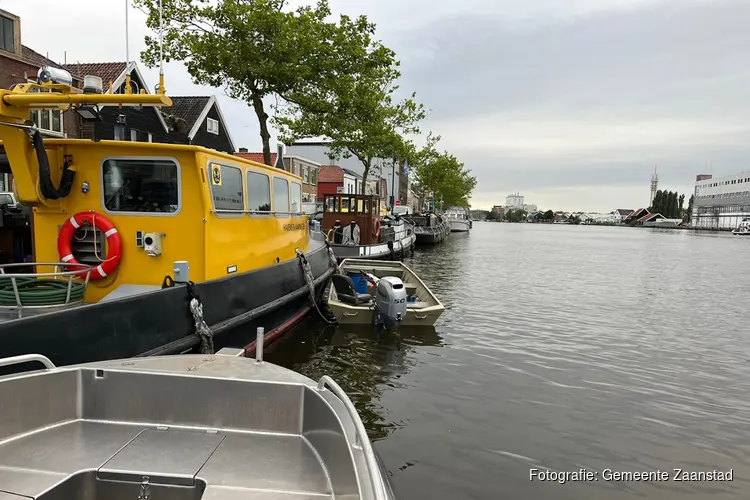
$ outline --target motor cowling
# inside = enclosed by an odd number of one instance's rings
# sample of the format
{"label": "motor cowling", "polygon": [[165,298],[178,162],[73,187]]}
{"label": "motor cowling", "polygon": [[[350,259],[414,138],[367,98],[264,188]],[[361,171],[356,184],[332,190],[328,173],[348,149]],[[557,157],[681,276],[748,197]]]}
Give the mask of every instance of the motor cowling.
{"label": "motor cowling", "polygon": [[389,327],[395,327],[405,319],[407,311],[407,296],[405,287],[403,282],[400,278],[388,276],[381,278],[378,282],[376,296],[376,302],[377,308],[381,321]]}

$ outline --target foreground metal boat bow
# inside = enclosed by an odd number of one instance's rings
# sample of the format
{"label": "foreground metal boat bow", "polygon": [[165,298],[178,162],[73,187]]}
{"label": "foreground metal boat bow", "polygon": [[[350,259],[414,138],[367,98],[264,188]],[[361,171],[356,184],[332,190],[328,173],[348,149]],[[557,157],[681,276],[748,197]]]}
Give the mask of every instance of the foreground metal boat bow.
{"label": "foreground metal boat bow", "polygon": [[224,349],[218,355],[187,355],[119,360],[56,368],[45,357],[32,355],[0,360],[0,365],[37,360],[47,364],[47,371],[0,377],[0,500],[63,500],[199,500],[238,499],[311,500],[319,498],[389,500],[395,498],[384,470],[372,448],[363,425],[351,401],[334,381],[325,376],[317,384],[309,378],[272,364],[236,356],[236,351]]}

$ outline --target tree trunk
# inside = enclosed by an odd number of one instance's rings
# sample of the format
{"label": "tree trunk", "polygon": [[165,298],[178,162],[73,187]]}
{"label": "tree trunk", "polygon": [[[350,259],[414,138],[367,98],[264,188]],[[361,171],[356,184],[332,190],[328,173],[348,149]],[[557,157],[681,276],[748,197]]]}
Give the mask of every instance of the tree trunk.
{"label": "tree trunk", "polygon": [[362,181],[361,194],[367,194],[366,191],[367,181],[369,174],[371,166],[371,160],[369,157],[362,161],[364,166],[363,179]]}
{"label": "tree trunk", "polygon": [[260,134],[262,141],[264,163],[267,165],[272,166],[270,145],[270,134],[268,130],[268,115],[265,111],[262,99],[257,93],[252,93],[252,105],[258,119],[260,128]]}

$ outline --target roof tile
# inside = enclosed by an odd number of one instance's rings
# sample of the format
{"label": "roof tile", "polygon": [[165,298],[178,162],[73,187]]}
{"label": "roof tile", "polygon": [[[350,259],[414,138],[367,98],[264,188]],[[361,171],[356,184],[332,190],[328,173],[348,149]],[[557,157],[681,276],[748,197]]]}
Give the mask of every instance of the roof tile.
{"label": "roof tile", "polygon": [[344,172],[343,169],[337,166],[321,166],[317,175],[317,183],[326,182],[330,182],[343,183]]}
{"label": "roof tile", "polygon": [[190,131],[210,100],[211,96],[171,96],[172,106],[162,109],[164,115],[171,115],[184,120],[187,124],[188,131]]}
{"label": "roof tile", "polygon": [[[235,152],[234,155],[242,158],[262,164],[265,164],[263,154],[262,152]],[[277,157],[277,153],[271,153],[271,166],[275,165]]]}
{"label": "roof tile", "polygon": [[77,63],[64,65],[63,67],[72,73],[83,76],[89,75],[101,77],[106,90],[109,86],[110,82],[114,82],[125,70],[127,66],[125,62],[104,62],[102,63]]}

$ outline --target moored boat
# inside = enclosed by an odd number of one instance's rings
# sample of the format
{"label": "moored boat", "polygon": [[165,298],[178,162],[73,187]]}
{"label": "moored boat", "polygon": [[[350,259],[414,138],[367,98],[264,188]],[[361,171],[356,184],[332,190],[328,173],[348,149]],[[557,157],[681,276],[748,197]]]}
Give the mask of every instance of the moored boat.
{"label": "moored boat", "polygon": [[225,348],[213,355],[188,355],[106,361],[57,368],[45,357],[33,354],[0,360],[0,365],[43,363],[47,369],[0,377],[0,457],[1,499],[66,500],[70,499],[197,500],[345,498],[355,500],[395,500],[386,468],[372,447],[362,421],[351,399],[328,375],[316,382],[302,375],[262,360],[260,348],[256,361],[239,356],[242,350]]}
{"label": "moored boat", "polygon": [[[339,261],[349,258],[360,259],[394,259],[402,256],[413,249],[416,238],[413,230],[413,226],[400,217],[380,216],[382,201],[377,195],[338,194],[325,196],[323,220],[321,229]],[[352,230],[352,224],[357,228]]]}
{"label": "moored boat", "polygon": [[399,326],[432,326],[443,313],[444,307],[438,298],[416,274],[405,263],[398,261],[393,262],[355,259],[345,259],[339,266],[337,273],[333,275],[328,297],[328,305],[338,322],[344,324],[381,324],[391,328]]}
{"label": "moored boat", "polygon": [[[40,352],[60,365],[126,357],[203,351],[208,353],[225,346],[254,349],[252,329],[261,325],[269,330],[268,342],[278,337],[311,310],[311,298],[319,298],[336,265],[324,240],[311,234],[301,204],[301,179],[284,171],[197,146],[106,140],[48,139],[28,120],[31,109],[61,108],[69,112],[95,112],[98,106],[170,106],[172,100],[160,90],[158,94],[134,93],[112,93],[101,88],[84,92],[71,86],[70,75],[61,70],[41,68],[37,83],[25,83],[0,92],[0,137],[14,177],[19,203],[33,207],[34,261],[29,274],[16,272],[18,266],[0,269],[0,356]],[[98,83],[96,77],[85,77],[89,85]]]}
{"label": "moored boat", "polygon": [[450,226],[451,232],[467,232],[473,227],[473,221],[472,221],[469,207],[456,206],[448,209],[445,214]]}
{"label": "moored boat", "polygon": [[750,218],[744,218],[740,223],[736,229],[732,230],[732,234],[742,236],[750,236]]}
{"label": "moored boat", "polygon": [[414,226],[414,233],[416,237],[415,245],[434,245],[443,241],[450,234],[451,229],[447,219],[443,215],[432,213],[414,216],[408,216],[404,218]]}

